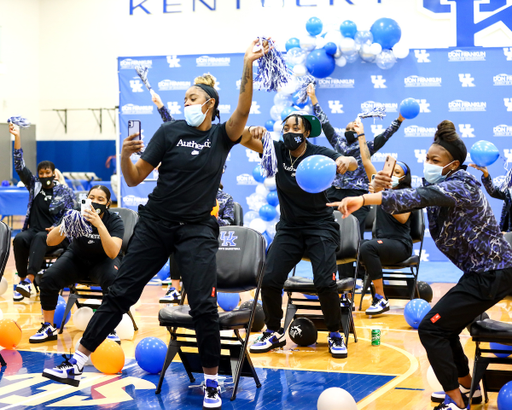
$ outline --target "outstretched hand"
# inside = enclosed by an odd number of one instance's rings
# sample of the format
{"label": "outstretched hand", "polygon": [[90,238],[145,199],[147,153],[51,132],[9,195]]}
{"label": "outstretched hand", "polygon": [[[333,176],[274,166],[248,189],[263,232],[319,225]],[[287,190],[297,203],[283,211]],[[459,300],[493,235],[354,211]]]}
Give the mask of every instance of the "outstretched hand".
{"label": "outstretched hand", "polygon": [[487,167],[481,167],[473,163],[472,162],[469,166],[474,168],[482,172],[483,172],[485,178],[487,178],[489,174]]}
{"label": "outstretched hand", "polygon": [[362,207],[363,203],[363,196],[358,196],[356,197],[346,197],[340,202],[327,203],[326,205],[332,207],[338,207],[338,209],[342,214],[343,218],[345,218]]}
{"label": "outstretched hand", "polygon": [[267,131],[265,127],[259,126],[251,126],[249,131],[253,139],[260,140],[260,142]]}
{"label": "outstretched hand", "polygon": [[135,133],[126,138],[123,142],[121,156],[128,157],[129,157],[133,154],[142,150],[144,146],[143,142],[139,139],[136,140],[134,139],[140,135],[140,133]]}
{"label": "outstretched hand", "polygon": [[20,136],[20,128],[19,126],[12,123],[9,123],[9,131],[13,136],[18,137]]}
{"label": "outstretched hand", "polygon": [[253,40],[251,44],[247,50],[246,49],[245,57],[248,61],[253,62],[269,52],[273,48],[267,40],[260,41],[259,37],[258,39]]}

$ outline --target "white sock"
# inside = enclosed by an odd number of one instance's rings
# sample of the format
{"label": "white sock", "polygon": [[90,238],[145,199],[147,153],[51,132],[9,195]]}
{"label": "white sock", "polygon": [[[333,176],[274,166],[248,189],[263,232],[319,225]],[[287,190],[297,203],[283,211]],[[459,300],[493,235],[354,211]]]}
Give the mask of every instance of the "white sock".
{"label": "white sock", "polygon": [[205,384],[207,380],[211,380],[214,381],[218,383],[218,374],[212,375],[210,375],[204,374],[204,378]]}
{"label": "white sock", "polygon": [[89,357],[82,353],[78,351],[76,351],[73,355],[73,357],[71,358],[75,359],[80,369],[83,369],[85,365],[89,358]]}

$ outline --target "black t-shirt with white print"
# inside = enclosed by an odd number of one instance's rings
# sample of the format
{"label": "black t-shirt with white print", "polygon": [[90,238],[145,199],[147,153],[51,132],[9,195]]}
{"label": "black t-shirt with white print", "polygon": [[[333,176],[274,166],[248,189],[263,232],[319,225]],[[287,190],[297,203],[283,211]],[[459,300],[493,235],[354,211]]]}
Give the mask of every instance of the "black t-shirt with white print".
{"label": "black t-shirt with white print", "polygon": [[203,221],[207,219],[216,203],[216,196],[221,178],[224,164],[230,150],[237,142],[231,141],[226,132],[225,123],[215,124],[207,131],[202,131],[190,126],[183,119],[178,121],[165,123],[155,133],[141,158],[155,167],[159,165],[159,175],[156,187],[150,195],[147,203],[143,209],[149,211],[154,217],[172,222],[195,223]]}
{"label": "black t-shirt with white print", "polygon": [[297,225],[312,225],[321,220],[332,220],[333,209],[326,206],[328,199],[325,191],[314,194],[304,191],[298,184],[295,176],[297,168],[304,159],[313,155],[323,155],[335,160],[342,155],[333,150],[307,142],[307,147],[305,152],[300,158],[291,158],[289,151],[284,145],[283,141],[274,142],[275,150],[278,163],[278,171],[276,174],[276,182],[281,214],[281,220],[288,224]]}

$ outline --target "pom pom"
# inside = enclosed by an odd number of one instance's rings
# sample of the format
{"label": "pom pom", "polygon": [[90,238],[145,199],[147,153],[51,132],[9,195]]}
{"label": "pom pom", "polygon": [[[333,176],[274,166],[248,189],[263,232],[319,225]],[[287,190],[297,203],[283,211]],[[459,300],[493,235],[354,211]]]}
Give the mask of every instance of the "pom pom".
{"label": "pom pom", "polygon": [[281,53],[276,49],[275,44],[272,40],[261,37],[260,40],[260,45],[264,40],[268,41],[270,48],[269,52],[258,59],[258,73],[254,81],[256,82],[259,89],[264,89],[267,91],[278,91],[278,89],[283,87],[291,78],[291,73],[285,62]]}
{"label": "pom pom", "polygon": [[75,238],[85,236],[92,233],[92,229],[89,223],[84,219],[79,211],[75,210],[68,210],[62,219],[61,224],[60,233],[68,237],[71,241]]}
{"label": "pom pom", "polygon": [[143,83],[150,92],[152,88],[151,87],[147,77],[148,75],[148,67],[144,66],[137,66],[136,65],[135,70]]}
{"label": "pom pom", "polygon": [[26,128],[30,127],[30,123],[27,119],[20,116],[12,116],[14,117],[10,117],[7,121],[8,123],[12,123],[22,128]]}
{"label": "pom pom", "polygon": [[372,110],[359,114],[358,117],[362,119],[367,118],[372,118],[370,117],[384,119],[382,118],[386,116],[386,110],[384,106],[377,106],[372,109]]}
{"label": "pom pom", "polygon": [[297,77],[297,81],[299,85],[298,92],[297,90],[298,98],[297,96],[296,104],[304,104],[307,100],[308,97],[307,92],[307,88],[310,84],[314,84],[312,85],[316,86],[316,80],[313,76],[308,74],[308,75],[303,76],[301,77]]}
{"label": "pom pom", "polygon": [[262,175],[265,177],[272,177],[276,174],[278,170],[277,159],[273,142],[273,140],[269,132],[266,132],[263,137],[262,141],[263,145],[263,153],[260,165],[262,169]]}

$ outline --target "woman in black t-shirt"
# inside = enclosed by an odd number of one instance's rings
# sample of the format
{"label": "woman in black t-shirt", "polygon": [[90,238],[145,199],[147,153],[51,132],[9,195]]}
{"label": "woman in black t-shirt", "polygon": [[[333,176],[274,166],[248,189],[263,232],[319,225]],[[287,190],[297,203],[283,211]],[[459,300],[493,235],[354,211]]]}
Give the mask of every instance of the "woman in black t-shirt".
{"label": "woman in black t-shirt", "polygon": [[[87,196],[92,202],[91,209],[85,211],[84,217],[92,226],[92,233],[73,239],[70,246],[44,274],[40,286],[40,297],[44,322],[38,332],[29,339],[30,343],[40,343],[57,339],[58,327],[61,323],[53,323],[55,310],[60,290],[68,286],[86,279],[99,284],[105,295],[117,274],[120,264],[119,256],[124,232],[124,224],[120,217],[109,210],[111,202],[109,189],[101,185],[93,186]],[[48,246],[56,246],[66,238],[60,231],[60,225],[48,233],[47,242]],[[114,332],[108,337],[118,342],[119,340]]]}
{"label": "woman in black t-shirt", "polygon": [[255,40],[245,53],[238,105],[227,123],[212,124],[218,114],[219,99],[212,76],[206,75],[196,80],[196,84],[188,89],[185,95],[184,108],[185,120],[164,123],[155,134],[139,160],[133,164],[131,155],[143,149],[143,143],[133,135],[124,140],[121,156],[121,168],[128,186],[137,186],[159,165],[159,176],[156,187],[150,195],[147,204],[139,207],[139,218],[118,275],[103,302],[89,323],[77,351],[68,363],[53,369],[46,369],[42,375],[64,383],[78,385],[87,356],[97,348],[120,321],[123,315],[140,297],[145,286],[164,265],[170,254],[174,253],[186,290],[197,337],[199,354],[206,381],[204,404],[207,408],[221,408],[217,378],[220,356],[220,337],[216,290],[216,254],[218,247],[219,226],[215,217],[211,215],[225,162],[231,148],[240,140],[251,108],[253,89],[253,62],[269,51],[266,40],[260,48]]}
{"label": "woman in black t-shirt", "polygon": [[[342,336],[339,332],[341,325],[340,301],[336,285],[336,250],[340,242],[339,225],[335,222],[332,209],[326,206],[327,196],[325,191],[316,194],[306,192],[299,187],[295,175],[298,166],[306,158],[313,155],[324,155],[336,161],[337,171],[343,173],[357,169],[357,161],[352,157],[345,157],[331,149],[311,144],[306,138],[320,136],[321,128],[319,120],[314,116],[299,112],[294,112],[283,121],[283,141],[274,142],[278,169],[275,177],[281,212],[280,220],[276,228],[276,234],[268,252],[262,288],[262,299],[265,316],[266,330],[250,348],[251,353],[263,353],[286,344],[285,331],[280,324],[283,315],[282,306],[282,290],[288,274],[307,252],[313,267],[314,283],[318,293],[327,328],[330,332],[328,339],[329,350],[334,358],[347,357],[347,350]],[[263,153],[262,137],[266,130],[262,127],[248,127],[242,137],[242,144],[258,153]]]}

